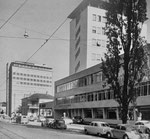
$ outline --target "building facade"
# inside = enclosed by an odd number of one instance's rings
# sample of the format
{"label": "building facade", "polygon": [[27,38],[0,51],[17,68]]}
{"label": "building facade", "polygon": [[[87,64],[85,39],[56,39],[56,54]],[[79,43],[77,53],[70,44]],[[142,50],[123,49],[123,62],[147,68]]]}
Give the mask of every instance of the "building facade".
{"label": "building facade", "polygon": [[[69,73],[70,75],[85,69],[93,66],[100,63],[101,62],[101,58],[103,58],[106,51],[107,40],[107,36],[105,34],[105,27],[107,19],[106,18],[106,11],[103,3],[108,4],[110,0],[83,0],[72,13],[67,17],[71,19],[70,26],[70,58]],[[145,23],[142,28],[141,35],[147,39],[147,26]]]}
{"label": "building facade", "polygon": [[[106,85],[105,84],[105,80],[103,76],[102,72],[100,69],[101,65],[99,64],[97,65],[92,67],[72,75],[60,80],[55,82],[55,118],[59,118],[63,115],[64,111],[68,117],[78,116],[82,116],[84,119],[88,121],[97,120],[103,121],[111,123],[121,123],[121,120],[119,112],[119,106],[115,99],[113,90],[110,90],[108,86]],[[150,100],[149,102],[150,96],[150,81],[148,81],[150,78],[149,76],[147,81],[146,79],[136,90],[137,90],[138,99],[137,97],[136,105],[130,104],[129,113],[129,118],[131,122],[132,122],[136,121],[138,116],[138,112],[142,112],[142,119],[149,120],[150,120]]]}
{"label": "building facade", "polygon": [[99,63],[100,63],[105,51],[106,51],[106,46],[107,38],[105,34],[104,35],[104,31],[106,20],[106,12],[103,8],[103,2],[105,1],[93,0],[83,0],[79,5],[79,6],[67,17],[71,19],[70,26],[70,75],[90,67]]}
{"label": "building facade", "polygon": [[39,65],[31,63],[21,62],[13,62],[8,66],[7,64],[8,70],[7,68],[6,86],[7,84],[6,92],[7,110],[7,114],[10,115],[11,115],[11,113],[16,111],[17,110],[19,105],[21,105],[21,99],[25,97],[29,96],[36,93],[53,95],[52,88],[52,68],[50,68],[44,65]]}
{"label": "building facade", "polygon": [[44,109],[40,108],[44,105],[43,104],[49,103],[47,102],[52,103],[53,103],[53,99],[54,97],[50,95],[46,94],[34,94],[30,96],[22,99],[22,115],[27,115],[28,117],[32,116],[36,118],[41,115],[47,116],[46,115],[48,114],[52,116],[52,110],[47,108],[47,107]]}

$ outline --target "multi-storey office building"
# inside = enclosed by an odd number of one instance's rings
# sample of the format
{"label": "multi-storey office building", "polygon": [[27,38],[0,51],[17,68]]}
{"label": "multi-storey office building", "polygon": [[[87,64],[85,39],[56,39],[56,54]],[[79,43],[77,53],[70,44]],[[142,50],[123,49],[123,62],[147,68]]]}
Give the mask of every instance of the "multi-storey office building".
{"label": "multi-storey office building", "polygon": [[[104,3],[109,5],[109,0],[83,0],[72,13],[67,17],[71,19],[70,26],[70,62],[69,69],[70,75],[85,69],[93,66],[100,63],[101,62],[101,58],[104,56],[104,52],[106,52],[107,36],[105,35],[106,15],[106,11],[104,5]],[[147,26],[148,25],[144,24],[142,29],[141,36],[144,36],[146,40],[147,38]]]}
{"label": "multi-storey office building", "polygon": [[70,75],[90,67],[97,64],[101,62],[101,56],[102,58],[105,51],[107,38],[105,34],[104,35],[104,30],[106,19],[106,14],[105,16],[106,11],[103,9],[103,2],[107,0],[100,0],[102,1],[96,0],[83,0],[79,5],[79,6],[67,17],[71,19],[70,26]]}
{"label": "multi-storey office building", "polygon": [[16,111],[19,105],[21,105],[21,99],[35,93],[46,94],[53,95],[52,88],[52,68],[50,68],[44,65],[39,65],[31,63],[21,62],[12,62],[7,70],[7,92],[6,96],[7,106],[7,114],[11,115],[11,113]]}
{"label": "multi-storey office building", "polygon": [[[100,64],[97,65],[92,67],[72,75],[60,80],[55,82],[55,118],[59,118],[63,115],[64,111],[68,117],[72,117],[78,115],[82,116],[84,119],[89,121],[94,120],[98,120],[110,122],[117,123],[121,122],[119,114],[119,109],[118,104],[114,99],[114,92],[107,87],[109,86],[105,86],[104,82],[104,78],[100,69]],[[149,77],[146,77],[141,84],[137,89],[137,93],[138,97],[136,102],[136,109],[142,113],[142,118],[145,119],[150,120],[150,84]],[[135,106],[131,105],[130,104],[129,116],[131,121],[133,121],[137,119],[137,115],[135,110],[134,112]]]}

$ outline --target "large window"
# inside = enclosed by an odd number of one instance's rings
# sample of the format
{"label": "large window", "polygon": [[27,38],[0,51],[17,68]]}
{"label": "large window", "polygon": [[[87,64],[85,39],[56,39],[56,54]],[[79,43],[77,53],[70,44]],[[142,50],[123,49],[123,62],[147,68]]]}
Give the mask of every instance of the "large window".
{"label": "large window", "polygon": [[92,118],[92,110],[90,109],[84,109],[84,114],[85,118]]}
{"label": "large window", "polygon": [[111,109],[106,109],[107,115],[107,119],[117,119],[116,110],[117,109],[113,109],[109,108]]}
{"label": "large window", "polygon": [[93,109],[95,119],[96,118],[104,119],[103,118],[103,110],[98,108],[94,108],[96,109]]}

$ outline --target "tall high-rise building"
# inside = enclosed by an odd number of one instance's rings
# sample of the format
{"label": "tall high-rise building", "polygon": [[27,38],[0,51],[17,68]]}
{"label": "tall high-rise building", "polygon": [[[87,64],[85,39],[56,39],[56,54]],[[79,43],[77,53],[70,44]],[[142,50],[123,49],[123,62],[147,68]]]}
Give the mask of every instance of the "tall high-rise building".
{"label": "tall high-rise building", "polygon": [[21,103],[21,99],[22,99],[36,93],[53,95],[52,84],[52,68],[50,68],[44,65],[39,65],[31,63],[23,62],[12,62],[9,66],[7,63],[7,67],[6,86],[7,84],[6,90],[7,90],[6,94],[7,110],[6,110],[8,115],[11,115],[12,112],[16,112],[16,111]]}
{"label": "tall high-rise building", "polygon": [[[106,51],[107,36],[105,34],[106,16],[105,4],[109,4],[109,0],[83,0],[76,8],[76,9],[67,17],[71,19],[70,26],[70,64],[69,69],[70,75],[88,68],[100,63],[101,63],[101,58],[103,58]],[[144,24],[142,29],[141,36],[144,36],[146,40],[147,38],[147,26],[148,25]]]}
{"label": "tall high-rise building", "polygon": [[106,51],[106,46],[107,38],[105,34],[104,35],[104,31],[106,20],[106,12],[103,7],[103,3],[108,1],[100,0],[83,0],[79,5],[68,17],[68,18],[72,19],[70,23],[70,75],[85,69],[93,66],[100,63],[105,51]]}

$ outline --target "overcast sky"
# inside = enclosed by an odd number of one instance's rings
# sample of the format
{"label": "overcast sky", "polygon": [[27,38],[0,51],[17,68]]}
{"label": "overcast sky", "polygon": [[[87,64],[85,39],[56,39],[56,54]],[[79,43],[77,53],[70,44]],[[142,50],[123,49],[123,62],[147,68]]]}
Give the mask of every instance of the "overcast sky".
{"label": "overcast sky", "polygon": [[[6,63],[14,61],[26,61],[45,41],[57,28],[67,17],[77,6],[82,0],[28,0],[22,8],[11,18],[7,24],[0,29],[0,101],[5,101],[6,85],[6,81],[5,77],[6,71]],[[65,23],[54,35],[51,40],[48,41],[29,61],[29,62],[41,64],[45,64],[53,69],[53,80],[55,81],[69,75],[69,40],[70,20],[68,19]],[[0,26],[13,14],[24,1],[25,0],[0,0]],[[29,36],[26,40],[23,35],[24,35],[25,29]],[[148,8],[148,12],[150,13],[150,8]],[[150,35],[148,31],[148,39]],[[149,2],[150,4],[150,0],[146,0]]]}

